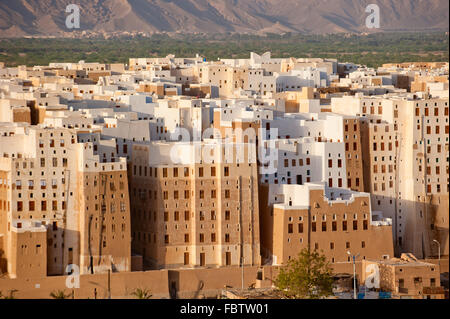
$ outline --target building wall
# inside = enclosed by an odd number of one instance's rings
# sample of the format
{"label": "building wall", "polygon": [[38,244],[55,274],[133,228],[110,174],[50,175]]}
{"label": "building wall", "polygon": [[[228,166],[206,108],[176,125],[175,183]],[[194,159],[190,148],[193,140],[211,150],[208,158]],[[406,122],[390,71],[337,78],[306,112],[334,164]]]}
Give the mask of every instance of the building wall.
{"label": "building wall", "polygon": [[[364,117],[363,136],[363,145],[365,188],[376,195],[371,199],[375,209],[384,210],[387,216],[393,217],[397,254],[404,252],[412,252],[420,258],[435,253],[435,245],[431,239],[431,224],[428,220],[434,209],[430,203],[434,196],[448,195],[448,158],[449,110],[448,99],[439,98],[411,99],[396,97],[391,98],[354,96],[354,97],[332,98],[332,111],[339,113]],[[388,143],[394,143],[391,150]],[[380,148],[384,142],[384,151]],[[382,172],[384,164],[386,173]],[[390,173],[390,165],[394,169]]]}
{"label": "building wall", "polygon": [[9,158],[0,158],[0,273],[7,273],[7,258],[9,252],[7,248],[8,242],[8,214],[11,206],[10,197],[10,179],[9,174],[11,162]]}
{"label": "building wall", "polygon": [[31,123],[31,116],[30,109],[28,108],[15,108],[12,110],[13,122],[24,122],[32,124]]}
{"label": "building wall", "polygon": [[131,232],[127,174],[124,165],[122,170],[91,172],[80,172],[79,176],[80,234],[80,264],[82,273],[92,273],[104,272],[108,269],[115,271],[131,271]]}
{"label": "building wall", "polygon": [[[261,174],[261,180],[263,183],[286,184],[297,184],[301,185],[308,182],[326,182],[331,187],[347,188],[345,155],[344,144],[339,142],[332,142],[325,139],[320,141],[309,137],[301,139],[286,139],[274,140],[278,149],[278,160],[274,160],[276,172],[272,174]],[[269,149],[273,146],[267,142]]]}
{"label": "building wall", "polygon": [[259,133],[260,133],[261,124],[259,120],[236,120],[229,122],[221,122],[221,111],[214,111],[214,123],[213,121],[214,129],[220,132],[220,137],[223,139],[229,139],[234,143],[238,142],[241,143],[251,143],[256,142],[256,140],[260,139]]}
{"label": "building wall", "polygon": [[378,211],[382,211],[384,216],[393,220],[393,231],[394,247],[399,250],[398,236],[403,235],[396,230],[404,224],[402,218],[397,216],[398,178],[397,162],[400,154],[399,143],[399,137],[394,125],[386,123],[371,123],[367,120],[362,120],[363,149],[364,175],[365,179],[364,182],[366,190],[371,193],[371,203],[374,210]]}
{"label": "building wall", "polygon": [[343,136],[344,134],[345,152],[345,160],[347,184],[348,188],[355,191],[369,191],[364,189],[363,159],[363,156],[361,140],[361,121],[357,118],[345,118],[343,126],[344,128]]}
{"label": "building wall", "polygon": [[[429,255],[433,257],[439,257],[439,252],[441,256],[449,256],[449,196],[447,193],[442,195],[435,195],[431,196],[431,201],[427,217],[427,222],[430,226],[429,239],[431,246]],[[435,239],[439,244],[439,245],[434,241]]]}
{"label": "building wall", "polygon": [[[2,138],[2,144],[8,145],[3,156],[0,169],[6,178],[2,188],[6,187],[5,191],[0,193],[2,208],[9,206],[0,220],[0,228],[8,243],[4,245],[11,248],[10,227],[12,222],[36,222],[47,226],[45,251],[46,261],[46,275],[61,275],[65,273],[69,264],[80,266],[82,273],[88,272],[85,249],[80,260],[80,246],[84,247],[88,244],[87,221],[89,212],[102,211],[99,207],[102,202],[100,186],[93,187],[93,180],[89,185],[89,179],[93,179],[94,174],[99,182],[100,175],[104,175],[108,184],[108,192],[105,197],[105,205],[109,211],[114,208],[116,212],[115,218],[120,219],[114,222],[112,216],[107,214],[107,230],[108,238],[104,240],[106,247],[99,248],[99,240],[93,234],[91,240],[97,243],[96,249],[104,249],[103,260],[97,264],[96,273],[110,269],[117,271],[127,271],[131,270],[130,225],[126,159],[121,159],[115,163],[100,163],[98,155],[94,155],[93,143],[77,143],[77,137],[73,130],[63,128],[55,129],[44,129],[35,127],[20,132],[20,127],[16,127],[16,132],[8,132]],[[12,265],[17,263],[15,257],[10,257],[14,250],[7,249],[8,263]],[[117,187],[118,191],[111,191],[111,187]]]}
{"label": "building wall", "polygon": [[158,95],[159,96],[164,96],[164,92],[165,92],[163,83],[153,83],[149,84],[141,84],[137,90],[136,89],[137,92],[154,93]]}
{"label": "building wall", "polygon": [[[244,274],[244,287],[247,288],[255,284],[258,272],[262,272],[263,277],[266,281],[266,285],[270,287],[272,282],[276,277],[278,273],[277,267],[264,266],[266,267],[251,266],[243,268],[237,267],[231,267],[212,269],[193,269],[159,270],[140,272],[110,273],[111,299],[131,299],[135,298],[131,293],[137,288],[148,289],[154,298],[160,298],[165,299],[173,297],[181,298],[216,297],[220,295],[225,286],[233,288],[240,288],[242,284],[242,274]],[[65,294],[70,294],[73,290],[75,299],[94,299],[96,290],[98,299],[108,299],[107,285],[108,279],[108,274],[80,275],[80,287],[72,289],[67,287],[66,282],[72,280],[67,276],[61,276],[40,278],[14,279],[2,279],[2,286],[1,291],[6,294],[13,289],[17,290],[14,296],[19,299],[50,299],[50,293],[59,290],[65,290]]]}
{"label": "building wall", "polygon": [[[108,274],[80,275],[80,287],[72,289],[67,287],[67,282],[74,283],[68,276],[54,276],[39,278],[32,278],[2,279],[1,291],[5,295],[11,290],[17,290],[14,296],[19,299],[51,299],[50,293],[60,290],[64,290],[66,294],[70,294],[73,290],[75,299],[95,299],[107,299],[108,297]],[[110,282],[112,298],[129,299],[135,298],[131,293],[138,288],[150,290],[153,298],[169,298],[168,281],[168,272],[164,270],[162,271],[139,272],[111,273]]]}
{"label": "building wall", "polygon": [[[283,264],[296,257],[301,250],[306,248],[315,249],[324,253],[330,262],[349,262],[349,257],[346,251],[350,251],[355,255],[359,253],[362,258],[380,258],[385,255],[393,256],[392,235],[391,226],[376,226],[371,223],[370,196],[356,197],[354,201],[346,203],[331,203],[324,199],[324,193],[320,190],[310,190],[310,206],[302,209],[275,206],[273,210],[273,258],[275,264]],[[344,230],[343,223],[347,224],[347,230]],[[353,228],[356,222],[356,229]]]}
{"label": "building wall", "polygon": [[[435,298],[440,299],[444,297],[440,282],[440,269],[438,265],[431,264],[423,262],[412,262],[380,261],[365,260],[361,263],[363,268],[362,275],[362,279],[364,282],[369,274],[365,271],[364,271],[369,265],[373,264],[378,265],[380,282],[380,289],[383,291],[391,291],[396,297],[409,296],[418,299],[427,298],[427,295],[434,295]],[[427,287],[429,291],[434,289],[434,293],[427,292]]]}
{"label": "building wall", "polygon": [[6,239],[4,234],[0,234],[0,275],[7,273],[7,262],[6,249],[5,245]]}
{"label": "building wall", "polygon": [[234,72],[235,68],[225,65],[202,65],[194,67],[194,77],[198,77],[199,84],[208,84],[213,85],[218,87],[219,97],[228,97],[232,96],[235,89],[235,82],[238,81],[238,74]]}
{"label": "building wall", "polygon": [[274,231],[273,212],[273,208],[269,202],[270,186],[269,184],[260,182],[258,186],[259,202],[260,211],[259,209],[260,231],[260,245],[262,261],[262,264],[266,264],[266,262],[272,260],[273,252],[273,235]]}
{"label": "building wall", "polygon": [[[75,137],[70,130],[65,129],[51,130],[37,129],[30,132],[23,142],[23,150],[19,149],[11,164],[11,203],[10,220],[33,220],[40,221],[45,225],[51,225],[47,234],[48,238],[47,255],[48,260],[47,265],[49,274],[63,274],[65,267],[62,261],[67,257],[63,248],[63,242],[77,236],[74,225],[67,222],[71,218],[67,212],[73,212],[73,196],[76,190],[74,184],[74,177],[71,173],[75,166],[73,145],[76,141]],[[13,148],[9,149],[14,152]]]}
{"label": "building wall", "polygon": [[21,223],[15,227],[12,227],[10,234],[9,248],[8,265],[8,275],[12,278],[44,278],[47,274],[47,256],[46,252],[47,236],[45,227],[41,227],[41,229],[36,229],[32,230],[22,229]]}
{"label": "building wall", "polygon": [[[227,267],[215,269],[192,269],[160,270],[136,272],[111,273],[111,297],[124,299],[133,298],[132,293],[136,288],[149,289],[153,298],[169,298],[175,295],[179,298],[192,298],[204,296],[209,297],[217,297],[225,287],[241,288],[242,272],[242,267]],[[14,296],[20,299],[44,299],[51,298],[50,293],[59,290],[65,290],[66,294],[73,290],[67,286],[67,281],[72,282],[68,276],[52,276],[43,278],[32,278],[2,279],[1,291],[6,294],[13,289],[17,290]],[[99,274],[89,275],[80,275],[80,287],[73,289],[75,299],[94,299],[96,290],[98,300],[108,298],[107,284],[108,280],[107,274]],[[262,278],[268,288],[275,279],[280,271],[278,266],[244,267],[244,288],[255,284],[258,272],[262,272]],[[338,274],[346,273],[351,274],[353,271],[351,262],[332,264],[333,273]],[[356,260],[356,271],[358,280],[365,280],[367,274],[362,271],[365,267],[364,261]],[[448,258],[446,265],[448,272]]]}
{"label": "building wall", "polygon": [[[239,265],[241,253],[246,265],[259,265],[259,225],[256,163],[250,163],[245,160],[241,163],[226,163],[219,161],[212,164],[148,165],[149,149],[143,146],[141,151],[137,151],[132,174],[131,191],[132,206],[133,250],[143,255],[145,260],[154,267],[163,268],[207,266],[222,266]],[[151,154],[159,151],[152,148]],[[223,148],[216,148],[217,151],[221,152]]]}
{"label": "building wall", "polygon": [[399,111],[399,117],[403,119],[399,127],[400,141],[399,184],[399,208],[398,215],[402,217],[405,223],[403,228],[398,227],[404,233],[402,251],[409,251],[419,257],[428,256],[433,244],[429,239],[430,225],[426,224],[426,219],[430,211],[430,201],[433,195],[443,195],[448,194],[448,166],[448,138],[449,131],[448,114],[448,100],[442,99],[428,99],[430,100],[404,101]]}
{"label": "building wall", "polygon": [[[7,228],[8,222],[8,213],[10,209],[11,205],[10,198],[10,187],[7,186],[10,182],[9,172],[5,169],[9,169],[10,165],[9,159],[5,159],[1,158],[0,161],[0,221],[0,234],[6,236],[8,227]],[[4,237],[2,241],[4,246],[2,246],[3,254],[6,246],[6,237]]]}

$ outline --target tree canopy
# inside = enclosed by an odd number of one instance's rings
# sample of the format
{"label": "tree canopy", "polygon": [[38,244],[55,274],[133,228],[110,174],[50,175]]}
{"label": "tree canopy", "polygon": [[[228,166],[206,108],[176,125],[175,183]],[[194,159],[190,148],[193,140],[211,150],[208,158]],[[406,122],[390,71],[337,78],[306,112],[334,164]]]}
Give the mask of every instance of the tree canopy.
{"label": "tree canopy", "polygon": [[315,299],[328,296],[332,294],[332,287],[333,281],[331,268],[324,255],[315,250],[311,252],[307,249],[303,249],[299,254],[297,258],[292,259],[280,269],[280,272],[275,282],[276,286],[289,298],[311,299]]}
{"label": "tree canopy", "polygon": [[251,52],[263,53],[270,50],[273,58],[285,58],[289,57],[304,58],[335,58],[342,62],[351,62],[376,67],[384,63],[394,63],[418,61],[434,62],[439,61],[448,61],[448,35],[444,32],[417,33],[413,32],[392,32],[390,33],[377,33],[365,35],[351,34],[316,35],[287,33],[283,35],[270,34],[266,36],[239,34],[182,34],[175,36],[156,34],[147,38],[141,37],[131,38],[123,37],[105,40],[101,38],[90,39],[86,38],[75,39],[65,38],[46,39],[34,38],[0,39],[0,62],[5,62],[7,66],[28,65],[46,65],[50,62],[77,62],[82,59],[88,62],[113,63],[129,63],[129,58],[148,57],[164,57],[169,54],[174,54],[179,57],[190,57],[198,53],[213,62],[219,58],[248,58]]}

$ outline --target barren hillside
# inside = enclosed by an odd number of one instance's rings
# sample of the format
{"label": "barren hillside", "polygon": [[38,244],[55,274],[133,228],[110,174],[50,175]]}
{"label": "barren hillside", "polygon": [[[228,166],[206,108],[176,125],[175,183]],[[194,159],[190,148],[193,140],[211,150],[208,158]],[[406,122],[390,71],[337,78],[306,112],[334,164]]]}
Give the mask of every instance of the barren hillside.
{"label": "barren hillside", "polygon": [[286,32],[326,33],[347,32],[360,32],[371,31],[365,27],[365,20],[368,14],[364,10],[369,3],[378,3],[381,11],[381,31],[403,31],[448,30],[449,18],[449,0],[264,0],[13,0],[0,0],[0,37],[6,37],[32,35],[61,35],[68,31],[65,26],[66,15],[65,10],[67,4],[72,3],[78,4],[81,9],[81,30],[110,32],[119,31],[165,32],[206,32],[211,33],[234,32],[248,32],[252,33],[269,32],[279,33]]}

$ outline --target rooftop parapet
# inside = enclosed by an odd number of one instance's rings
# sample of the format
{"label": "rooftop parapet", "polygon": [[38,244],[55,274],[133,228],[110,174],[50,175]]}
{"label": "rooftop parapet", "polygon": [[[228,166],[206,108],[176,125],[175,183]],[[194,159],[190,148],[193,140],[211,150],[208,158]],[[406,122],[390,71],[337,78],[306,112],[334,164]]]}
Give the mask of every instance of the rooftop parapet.
{"label": "rooftop parapet", "polygon": [[38,221],[28,220],[24,221],[20,220],[14,220],[12,223],[11,227],[11,231],[18,232],[16,233],[33,232],[46,232],[47,230],[46,226],[41,223],[43,222]]}

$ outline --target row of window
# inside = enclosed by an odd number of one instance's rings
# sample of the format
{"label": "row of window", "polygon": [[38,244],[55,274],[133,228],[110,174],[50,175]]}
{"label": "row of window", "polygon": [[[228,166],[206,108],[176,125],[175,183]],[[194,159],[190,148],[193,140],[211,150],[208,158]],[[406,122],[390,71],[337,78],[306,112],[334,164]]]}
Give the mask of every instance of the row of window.
{"label": "row of window", "polygon": [[[34,201],[28,201],[27,210],[30,211],[35,211],[37,208],[36,202]],[[48,201],[44,200],[40,202],[40,210],[43,211],[47,211],[48,207],[47,206],[47,202]],[[19,212],[23,211],[24,207],[24,202],[22,201],[17,201],[17,211]],[[56,211],[58,210],[58,201],[52,201],[51,204],[51,210]],[[62,200],[61,204],[61,208],[62,210],[66,209],[66,202]]]}
{"label": "row of window", "polygon": [[[345,219],[341,224],[342,226],[340,230],[343,231],[347,231],[348,229],[348,223]],[[298,223],[297,226],[297,232],[299,233],[303,233],[304,231],[304,227],[303,223]],[[326,232],[327,230],[328,223],[327,222],[323,222],[320,224],[321,228],[320,228],[322,232]],[[331,231],[338,231],[338,224],[335,220],[331,224]],[[290,234],[294,233],[294,224],[290,223],[289,225],[288,223],[288,233]],[[312,222],[311,225],[311,230],[312,232],[316,232],[318,227],[317,226],[317,222]],[[356,220],[352,221],[352,229],[354,230],[358,230],[358,222],[359,221]],[[363,220],[363,230],[368,230],[368,222],[367,220]]]}
{"label": "row of window", "polygon": [[[39,205],[39,201],[28,201],[27,210],[29,211],[33,211],[37,210],[37,205]],[[48,207],[47,202],[51,201],[41,200],[43,201],[40,201],[40,210],[43,211],[47,211],[50,207]],[[21,213],[24,209],[24,202],[22,201],[17,201],[17,211]],[[52,201],[51,202],[51,209],[53,211],[57,211],[58,209],[58,201],[54,200]],[[120,202],[120,212],[125,212],[126,210],[126,205],[124,202]],[[116,204],[111,202],[110,207],[110,212],[113,213],[116,211]],[[62,200],[61,204],[61,208],[62,210],[66,209],[66,202]],[[95,203],[95,210],[98,211],[99,207],[99,205]],[[106,211],[106,205],[102,205],[102,211]],[[86,207],[86,210],[89,210],[89,207]]]}
{"label": "row of window", "polygon": [[[391,173],[396,169],[396,165],[391,165],[391,164],[387,166],[388,168],[388,172]],[[378,169],[379,165],[378,164],[374,164],[376,165],[373,165],[373,173],[378,173]],[[383,164],[379,166],[381,166],[381,173],[386,173],[386,165],[384,164]]]}
{"label": "row of window", "polygon": [[[231,238],[229,233],[225,233],[227,234],[224,234],[224,242],[226,243],[230,243],[230,238]],[[166,234],[164,237],[164,243],[166,244],[170,244],[170,235]],[[199,233],[199,242],[201,243],[205,243],[205,235],[201,233],[200,235]],[[216,235],[215,233],[211,233],[210,241],[211,243],[215,243],[216,241]],[[189,243],[189,234],[185,234],[184,237],[184,241],[185,243]],[[149,235],[149,241],[151,237]],[[138,238],[139,240],[139,236],[138,234]]]}
{"label": "row of window", "polygon": [[[217,215],[216,211],[212,210],[208,215],[209,220],[213,221],[217,219]],[[207,216],[206,212],[202,211],[200,211],[198,215],[200,221],[205,221],[207,217]],[[174,211],[173,214],[173,221],[180,221],[180,212],[178,211]],[[168,211],[164,212],[164,221],[169,223],[170,219],[170,215]],[[190,217],[190,211],[184,211],[184,221],[189,221]],[[224,216],[225,220],[230,220],[231,216],[230,210],[226,210]],[[151,213],[149,210],[148,214],[148,218],[151,219]],[[156,220],[156,212],[154,212],[154,220]]]}
{"label": "row of window", "polygon": [[[215,243],[216,241],[216,233],[211,233],[210,236],[210,241],[211,243]],[[189,243],[190,241],[190,234],[186,233],[185,235],[184,233],[184,243]],[[205,241],[205,234],[201,233],[199,235],[199,241],[200,243],[204,243]],[[225,236],[225,240],[227,240],[228,239],[228,243],[229,241],[229,236],[227,237],[227,233]]]}
{"label": "row of window", "polygon": [[[436,184],[434,188],[431,184],[427,184],[427,193],[432,193],[433,191],[433,187],[435,191],[435,192],[440,193],[442,191],[441,186],[440,184]],[[450,186],[449,188],[449,184],[447,184],[447,192],[449,192]]]}
{"label": "row of window", "polygon": [[[439,112],[439,108],[435,107],[432,114],[435,116],[440,116]],[[430,116],[430,112],[431,113],[429,108],[424,108],[424,112],[423,112],[425,116]],[[415,114],[416,116],[420,116],[421,115],[420,108],[416,108],[415,110]],[[448,116],[449,114],[449,109],[450,108],[446,107],[444,109],[444,116]]]}
{"label": "row of window", "polygon": [[[292,167],[296,167],[297,165],[297,161],[296,159],[292,159],[291,161],[291,165]],[[284,167],[289,167],[289,159],[284,159]],[[298,166],[304,166],[304,162],[303,159],[299,159],[298,162]],[[310,165],[311,163],[311,162],[310,158],[306,158],[306,162],[305,160],[306,165]]]}
{"label": "row of window", "polygon": [[[29,255],[31,252],[32,251],[28,249],[28,245],[21,245],[21,250],[20,248],[21,254],[22,255]],[[35,245],[34,254],[35,255],[41,255],[43,251],[40,244],[36,244],[38,245]]]}
{"label": "row of window", "polygon": [[[357,132],[358,130],[358,124],[353,124],[353,131]],[[344,131],[347,132],[349,131],[349,126],[350,125],[346,124],[344,126]]]}
{"label": "row of window", "polygon": [[[436,166],[434,171],[435,171],[436,176],[437,174],[438,176],[441,172],[440,166]],[[432,174],[432,168],[429,166],[427,166],[426,171],[427,174],[430,175]],[[419,172],[422,172],[422,165],[419,165],[418,168],[419,168]],[[448,175],[449,171],[449,167],[447,166],[446,166],[446,172]]]}
{"label": "row of window", "polygon": [[[109,207],[110,209],[110,213],[115,213],[116,211],[116,204],[114,203],[110,203]],[[126,210],[126,205],[124,202],[120,202],[119,206],[120,208],[120,212],[125,212]],[[102,213],[105,213],[107,208],[108,207],[104,204],[102,204],[101,207]],[[96,212],[97,211],[99,210],[99,205],[97,204],[95,204],[94,208]],[[86,211],[90,210],[89,209],[89,206],[86,206]]]}
{"label": "row of window", "polygon": [[[138,167],[134,164],[133,171],[134,176],[152,176],[153,169],[145,166],[144,167],[140,166]],[[177,177],[190,177],[190,171],[188,167],[179,168],[175,166],[172,170],[172,177],[176,178]],[[204,171],[204,167],[198,167],[198,177],[205,177]],[[210,175],[207,177],[216,177],[216,167],[210,167]],[[167,178],[169,169],[167,167],[162,169],[163,178]],[[224,167],[224,176],[230,176],[230,167]],[[157,168],[154,168],[154,177],[157,177]]]}
{"label": "row of window", "polygon": [[[326,221],[327,220],[327,216],[328,215],[324,214],[322,216],[322,221]],[[348,216],[347,213],[344,213],[342,217],[343,217],[343,220],[347,220]],[[314,222],[317,221],[317,215],[313,215],[312,217],[312,221]],[[358,219],[358,214],[356,213],[353,214],[353,219],[356,220]],[[315,202],[314,204],[314,208],[318,208],[320,207],[319,203]],[[368,218],[368,214],[364,213],[363,215],[363,219],[366,220]],[[333,220],[337,220],[337,214],[333,214],[332,217]],[[299,216],[298,219],[299,221],[303,221],[303,216]],[[288,218],[290,222],[293,221],[294,218],[292,216]],[[333,195],[335,194],[331,193],[331,197],[335,196]],[[276,196],[275,198],[275,202],[277,200]],[[339,195],[342,197],[342,194]]]}
{"label": "row of window", "polygon": [[[40,158],[40,166],[41,168],[45,168],[46,166],[46,162],[45,158]],[[52,167],[58,167],[58,158],[52,158]],[[68,162],[67,158],[62,158],[61,166],[63,167],[67,167],[68,163]],[[30,169],[33,169],[34,167],[34,163],[32,162],[30,162]],[[27,168],[27,163],[25,162],[23,162],[23,167],[24,169]],[[16,169],[19,169],[19,163],[16,163]],[[20,176],[20,171],[19,172],[18,170],[17,175]],[[32,175],[32,172],[30,172],[30,175]]]}
{"label": "row of window", "polygon": [[[216,211],[212,211],[207,215],[205,211],[200,211],[198,215],[200,221],[204,221],[208,218],[212,221],[217,220],[217,215]],[[172,220],[176,222],[181,220],[181,216],[179,211],[174,211],[170,219],[170,213],[166,211],[164,214],[164,222],[168,222]],[[144,212],[138,215],[140,219],[144,219],[151,220],[153,215],[153,220],[156,221],[157,219],[157,212],[147,211],[148,212]],[[191,215],[190,211],[184,211],[183,215],[184,217],[184,221],[189,221]],[[229,210],[225,210],[224,220],[231,220],[231,214]],[[136,211],[133,211],[133,214],[136,215]]]}
{"label": "row of window", "polygon": [[[353,142],[352,147],[353,145],[353,151],[357,151],[358,150],[357,143],[358,142]],[[345,145],[345,151],[349,152],[348,151],[350,150],[350,146],[348,142],[346,142]]]}
{"label": "row of window", "polygon": [[[329,178],[328,183],[328,187],[333,188],[331,187],[335,187],[334,183],[333,182],[333,178]],[[342,178],[338,178],[337,188],[338,187],[340,188],[343,187],[343,182]]]}
{"label": "row of window", "polygon": [[[42,189],[46,189],[47,185],[47,180],[45,179],[41,179],[40,182],[40,188]],[[17,190],[20,190],[22,187],[22,181],[20,180],[16,180],[15,182],[15,186]],[[28,180],[28,189],[32,190],[33,188],[34,190],[34,180]],[[51,183],[52,188],[57,188],[58,184],[58,183],[57,179],[53,179],[52,178]],[[65,185],[65,178],[62,178],[61,180],[61,184]]]}
{"label": "row of window", "polygon": [[[329,244],[329,248],[330,250],[334,250],[335,248],[335,244],[334,242],[330,242]],[[351,244],[350,242],[346,242],[345,245],[345,249],[349,249],[351,248]],[[315,250],[319,250],[319,243],[314,243],[314,248]],[[366,248],[366,245],[365,241],[361,241],[361,248]],[[303,243],[303,238],[300,238],[300,243]],[[288,238],[288,242],[290,243],[291,242],[290,238]]]}
{"label": "row of window", "polygon": [[[437,144],[436,147],[436,151],[439,153],[443,152],[442,151],[442,146],[441,144]],[[429,155],[432,151],[432,146],[427,146],[427,152]]]}
{"label": "row of window", "polygon": [[[390,125],[384,125],[384,131],[385,133],[389,133],[390,131]],[[373,131],[375,132],[379,132],[378,131],[379,126],[381,129],[382,125],[374,125],[373,127]],[[389,136],[389,139],[392,139],[392,136]],[[373,137],[375,140],[375,133]],[[382,140],[383,139],[383,135],[381,135]],[[396,129],[393,130],[396,131]]]}
{"label": "row of window", "polygon": [[[303,185],[303,175],[297,175],[296,180],[296,184],[299,185]],[[284,183],[291,184],[292,184],[292,182],[291,178],[287,178],[287,181],[285,177],[282,177],[281,179],[281,183],[284,184]],[[310,177],[306,177],[306,181],[307,183],[311,182],[311,178]],[[276,184],[280,183],[279,182],[278,179],[274,179],[273,183]],[[268,183],[268,180],[266,179],[265,178],[264,183]],[[309,169],[307,172],[308,176],[310,173]],[[290,173],[289,171],[288,174]]]}
{"label": "row of window", "polygon": [[[110,191],[116,191],[115,183],[110,181],[109,186]],[[123,186],[125,185],[124,182],[120,181],[119,184],[119,189],[122,190],[126,187]],[[95,188],[97,185],[97,180],[94,180],[93,185]],[[87,181],[86,180],[85,186],[89,186],[89,182]],[[105,185],[105,181],[102,181],[102,187],[106,186]]]}
{"label": "row of window", "polygon": [[[224,190],[224,198],[226,199],[230,199],[231,197],[231,192],[229,189],[225,189],[227,190]],[[205,199],[205,191],[200,189],[199,194],[199,199]],[[217,196],[216,190],[212,189],[214,190],[211,190],[211,194],[210,198],[214,200]],[[167,191],[163,191],[163,199],[165,200],[169,200],[169,192]],[[189,196],[190,191],[185,189],[184,194],[184,199],[189,199],[190,194]],[[177,190],[173,192],[173,199],[179,199],[179,190],[178,192]]]}
{"label": "row of window", "polygon": [[[152,237],[153,239],[153,243],[157,243],[157,238],[156,234],[150,234],[138,232],[137,235],[137,240],[145,242],[152,243]],[[209,242],[212,243],[216,243],[217,239],[216,233],[211,233],[209,238]],[[199,241],[200,243],[204,243],[206,242],[206,238],[205,234],[201,233],[199,235]],[[227,234],[224,234],[224,242],[226,243],[230,243],[231,239],[231,237],[229,233],[225,233]],[[171,242],[171,236],[167,234],[164,237],[164,243],[166,244],[170,244]],[[185,233],[184,236],[184,243],[190,243],[190,237],[191,237],[189,233]],[[136,238],[136,233],[133,233],[134,237]],[[141,236],[142,233],[142,238]]]}
{"label": "row of window", "polygon": [[[432,127],[430,126],[426,126],[426,134],[430,135],[433,134],[440,134],[441,132],[440,126],[438,125],[436,125],[433,133],[432,131]],[[449,134],[449,127],[447,124],[445,127],[445,134]],[[420,125],[418,125],[418,129],[420,129]]]}
{"label": "row of window", "polygon": [[[378,106],[377,111],[378,111],[378,115],[382,115],[383,111],[383,110],[382,106]],[[376,114],[375,112],[375,108],[376,107],[372,106],[370,108],[370,113],[371,115],[375,115]],[[362,109],[362,113],[366,114],[368,113],[367,111],[367,107],[365,106],[363,106]]]}
{"label": "row of window", "polygon": [[[355,183],[354,187],[359,187],[360,185],[360,180],[357,176],[355,179]],[[352,184],[352,180],[353,179],[349,178],[347,180],[347,187],[349,188],[353,187]]]}
{"label": "row of window", "polygon": [[[375,192],[379,190],[378,187],[378,183],[374,183],[373,186],[373,191]],[[386,183],[381,183],[381,191],[385,191],[386,189]],[[389,183],[388,184],[390,189],[394,187],[393,181],[389,181]]]}
{"label": "row of window", "polygon": [[[385,144],[384,142],[376,143],[375,141],[373,144],[373,151],[377,151],[378,149],[378,144],[380,145],[380,151],[385,151]],[[393,146],[392,142],[389,142],[388,145],[388,150],[391,151],[393,150]],[[395,142],[395,147],[398,147],[398,141]]]}
{"label": "row of window", "polygon": [[[54,148],[56,144],[54,139],[51,139],[49,142],[48,147]],[[39,148],[45,148],[45,142],[43,140],[39,140]],[[60,139],[59,144],[60,147],[65,147],[65,141],[64,139]],[[75,142],[75,138],[72,138],[71,141],[72,144],[76,143]]]}

